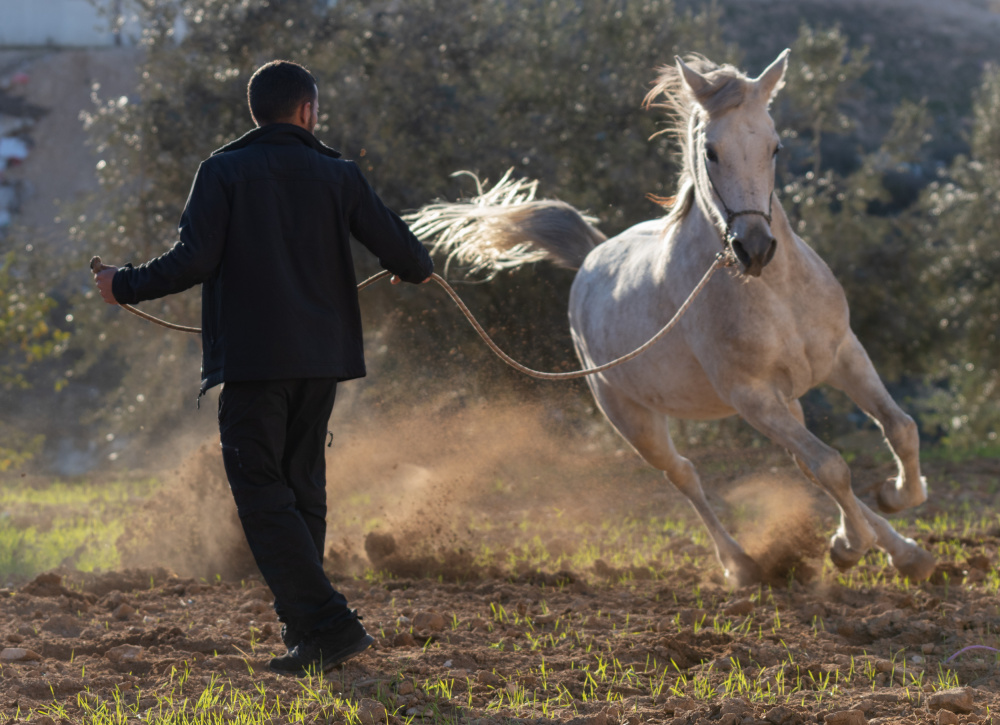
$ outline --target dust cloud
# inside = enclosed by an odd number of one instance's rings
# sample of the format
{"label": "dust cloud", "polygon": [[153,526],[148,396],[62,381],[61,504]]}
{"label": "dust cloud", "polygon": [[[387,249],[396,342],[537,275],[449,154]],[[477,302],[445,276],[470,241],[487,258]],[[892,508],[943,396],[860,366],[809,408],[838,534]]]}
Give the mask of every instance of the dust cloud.
{"label": "dust cloud", "polygon": [[[687,520],[690,530],[700,529],[685,499],[629,449],[597,414],[573,410],[550,400],[468,399],[452,394],[416,406],[395,405],[389,412],[373,407],[360,416],[351,400],[333,414],[331,443],[327,450],[328,514],[326,568],[337,575],[359,575],[372,566],[400,577],[439,577],[449,580],[510,575],[497,568],[506,551],[529,543],[566,558],[599,536],[600,527],[657,517]],[[187,576],[243,577],[255,572],[223,470],[217,437],[201,445],[165,477],[164,487],[137,512],[119,543],[125,567],[160,565]],[[825,552],[823,529],[809,485],[793,471],[707,483],[710,490],[717,483],[735,524],[733,532],[772,581],[811,581]],[[706,550],[706,578],[717,568]],[[493,553],[490,563],[476,558],[485,549]]]}
{"label": "dust cloud", "polygon": [[767,582],[773,584],[786,583],[791,579],[804,583],[814,580],[820,570],[827,546],[822,534],[823,530],[816,493],[809,489],[809,483],[800,475],[788,472],[774,472],[766,474],[753,474],[737,482],[726,492],[725,499],[730,506],[741,512],[739,524],[734,534],[746,551],[759,565]]}

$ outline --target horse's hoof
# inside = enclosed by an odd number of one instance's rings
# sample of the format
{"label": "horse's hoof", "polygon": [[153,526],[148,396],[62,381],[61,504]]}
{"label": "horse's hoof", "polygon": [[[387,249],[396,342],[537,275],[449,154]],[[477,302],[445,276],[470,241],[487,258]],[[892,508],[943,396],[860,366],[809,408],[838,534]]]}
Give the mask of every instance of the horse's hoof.
{"label": "horse's hoof", "polygon": [[760,567],[752,558],[743,553],[737,560],[731,561],[728,565],[724,565],[726,582],[731,588],[736,589],[752,585],[760,584],[763,580],[763,573]]}
{"label": "horse's hoof", "polygon": [[921,548],[911,539],[905,539],[911,546],[904,555],[896,557],[889,557],[890,564],[903,576],[914,582],[924,581],[932,575],[936,567],[936,559],[932,554]]}
{"label": "horse's hoof", "polygon": [[845,571],[851,568],[857,564],[863,556],[865,552],[850,548],[845,539],[838,535],[836,535],[831,539],[829,552],[832,563],[841,571]]}
{"label": "horse's hoof", "polygon": [[926,481],[921,477],[921,486],[919,492],[908,492],[899,486],[898,478],[892,477],[882,483],[876,492],[876,499],[879,510],[885,514],[893,514],[920,504],[926,500]]}

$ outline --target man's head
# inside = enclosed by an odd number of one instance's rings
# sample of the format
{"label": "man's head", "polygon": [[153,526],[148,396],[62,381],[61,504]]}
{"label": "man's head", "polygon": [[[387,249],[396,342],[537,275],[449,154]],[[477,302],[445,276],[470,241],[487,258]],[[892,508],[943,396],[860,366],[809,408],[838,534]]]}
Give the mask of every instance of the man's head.
{"label": "man's head", "polygon": [[254,122],[259,126],[275,123],[292,123],[312,132],[318,119],[318,93],[315,79],[309,71],[302,66],[289,61],[275,60],[260,67],[250,79],[247,92],[250,111]]}

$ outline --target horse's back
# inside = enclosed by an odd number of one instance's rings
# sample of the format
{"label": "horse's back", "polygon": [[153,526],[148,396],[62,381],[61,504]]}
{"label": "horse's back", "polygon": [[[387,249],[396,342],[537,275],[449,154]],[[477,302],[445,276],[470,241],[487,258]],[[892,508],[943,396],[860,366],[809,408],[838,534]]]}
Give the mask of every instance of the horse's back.
{"label": "horse's back", "polygon": [[[676,227],[668,229],[663,218],[638,224],[609,239],[590,252],[573,283],[570,298],[570,325],[581,362],[587,366],[605,363],[638,347],[655,335],[671,318],[713,260],[710,256],[689,282],[679,268],[693,264],[677,253]],[[587,380],[596,395],[623,395],[635,402],[673,417],[700,419],[724,417],[734,412],[717,396],[699,360],[688,343],[688,335],[681,330],[697,316],[689,311],[676,328],[653,348],[634,360]]]}

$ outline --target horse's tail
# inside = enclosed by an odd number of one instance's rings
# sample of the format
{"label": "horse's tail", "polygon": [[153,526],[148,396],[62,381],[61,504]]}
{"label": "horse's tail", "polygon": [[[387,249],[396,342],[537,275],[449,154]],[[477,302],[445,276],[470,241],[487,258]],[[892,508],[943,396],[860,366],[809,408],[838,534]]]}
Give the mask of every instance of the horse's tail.
{"label": "horse's tail", "polygon": [[462,264],[469,274],[485,273],[489,279],[499,271],[546,259],[572,269],[578,269],[589,252],[607,237],[591,224],[595,221],[564,202],[534,199],[538,181],[511,179],[512,168],[490,190],[485,190],[477,177],[469,172],[458,172],[475,178],[478,195],[466,201],[428,205],[404,217],[418,238],[432,241],[431,251],[446,255],[445,271],[453,261]]}

